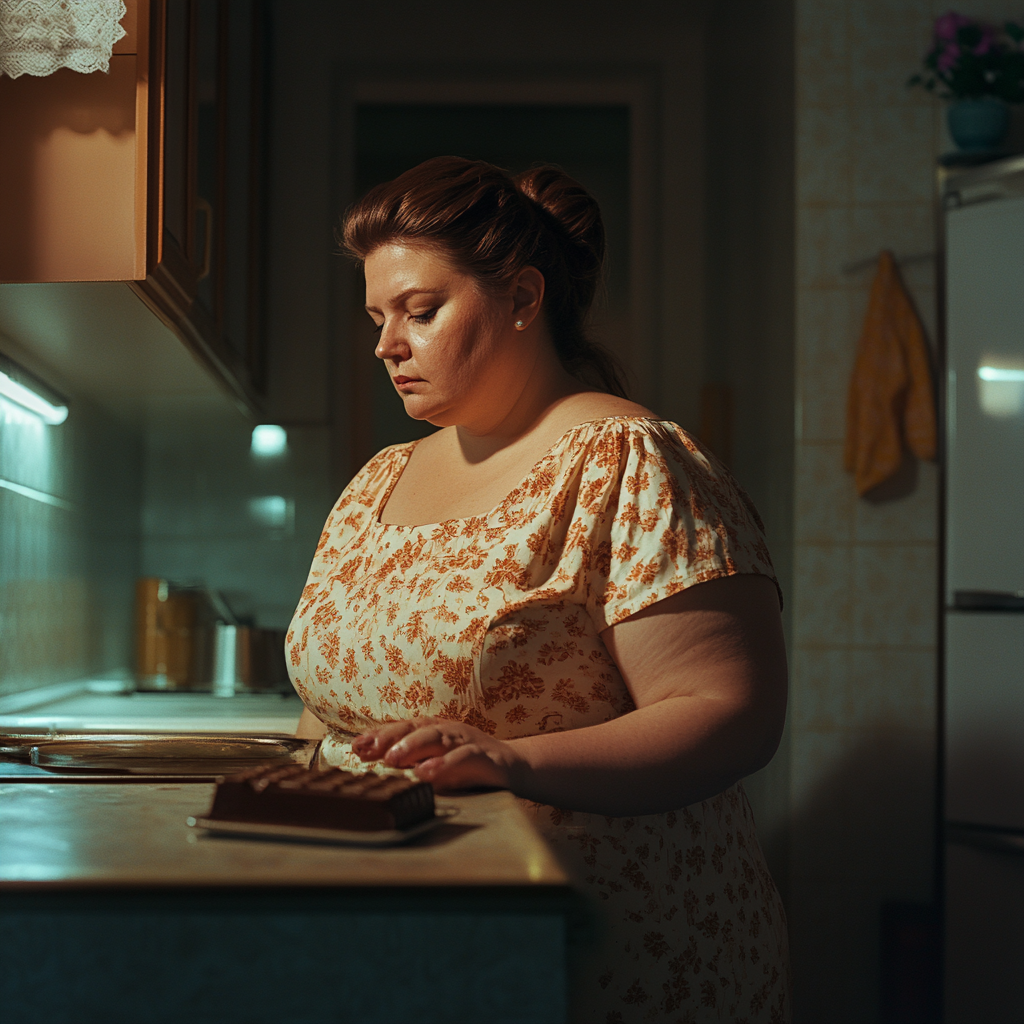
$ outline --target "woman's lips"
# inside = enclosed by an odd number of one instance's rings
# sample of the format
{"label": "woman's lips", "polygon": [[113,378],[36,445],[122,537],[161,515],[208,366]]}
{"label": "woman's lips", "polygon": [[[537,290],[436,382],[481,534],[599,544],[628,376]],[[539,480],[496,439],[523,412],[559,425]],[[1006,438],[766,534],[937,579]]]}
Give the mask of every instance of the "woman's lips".
{"label": "woman's lips", "polygon": [[421,378],[416,378],[398,375],[392,378],[395,386],[400,389],[405,388],[411,385],[422,382]]}

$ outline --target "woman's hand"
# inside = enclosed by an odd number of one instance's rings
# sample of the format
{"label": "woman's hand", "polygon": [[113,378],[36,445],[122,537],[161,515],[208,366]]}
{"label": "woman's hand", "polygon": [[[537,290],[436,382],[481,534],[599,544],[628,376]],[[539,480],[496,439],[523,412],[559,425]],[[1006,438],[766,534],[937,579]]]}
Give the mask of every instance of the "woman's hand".
{"label": "woman's hand", "polygon": [[381,761],[390,768],[412,768],[420,779],[431,783],[440,791],[487,787],[515,789],[515,776],[526,765],[513,747],[472,726],[445,719],[426,717],[389,724],[361,735],[353,741],[352,749],[364,761]]}

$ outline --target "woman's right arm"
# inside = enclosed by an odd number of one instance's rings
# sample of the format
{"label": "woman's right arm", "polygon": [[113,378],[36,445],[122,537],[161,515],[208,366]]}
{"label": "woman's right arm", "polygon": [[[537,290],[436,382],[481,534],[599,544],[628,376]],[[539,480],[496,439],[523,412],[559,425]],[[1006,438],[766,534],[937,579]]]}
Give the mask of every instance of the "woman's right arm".
{"label": "woman's right arm", "polygon": [[507,788],[523,798],[561,808],[615,816],[647,815],[674,810],[711,797],[767,764],[778,746],[785,717],[787,681],[786,656],[776,587],[766,575],[746,574],[702,582],[654,604],[601,633],[633,697],[637,709],[602,724],[502,741],[464,723],[434,718],[393,722],[356,738],[352,748],[363,760],[381,760],[391,768],[415,768],[418,776],[443,791],[484,786]]}

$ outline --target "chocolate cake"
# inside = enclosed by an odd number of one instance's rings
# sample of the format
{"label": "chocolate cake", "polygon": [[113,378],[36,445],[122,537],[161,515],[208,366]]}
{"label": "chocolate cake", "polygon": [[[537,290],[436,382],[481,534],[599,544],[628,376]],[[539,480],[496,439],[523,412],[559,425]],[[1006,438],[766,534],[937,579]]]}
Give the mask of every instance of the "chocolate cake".
{"label": "chocolate cake", "polygon": [[208,818],[226,821],[286,825],[356,831],[378,831],[402,829],[435,817],[433,786],[398,775],[381,776],[373,773],[357,773],[335,768],[321,771],[292,764],[284,766],[266,766],[250,769],[219,780]]}

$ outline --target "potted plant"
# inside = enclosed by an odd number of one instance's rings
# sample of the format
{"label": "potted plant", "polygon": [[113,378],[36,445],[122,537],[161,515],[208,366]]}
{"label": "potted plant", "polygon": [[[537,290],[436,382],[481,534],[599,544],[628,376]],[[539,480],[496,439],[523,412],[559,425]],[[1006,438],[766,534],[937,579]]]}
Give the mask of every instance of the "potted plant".
{"label": "potted plant", "polygon": [[935,19],[932,46],[924,58],[924,71],[910,77],[908,86],[919,85],[951,102],[946,116],[950,134],[961,150],[972,152],[994,150],[1003,142],[1008,126],[1008,104],[1024,102],[1024,27],[1008,21],[1001,28],[951,11]]}

